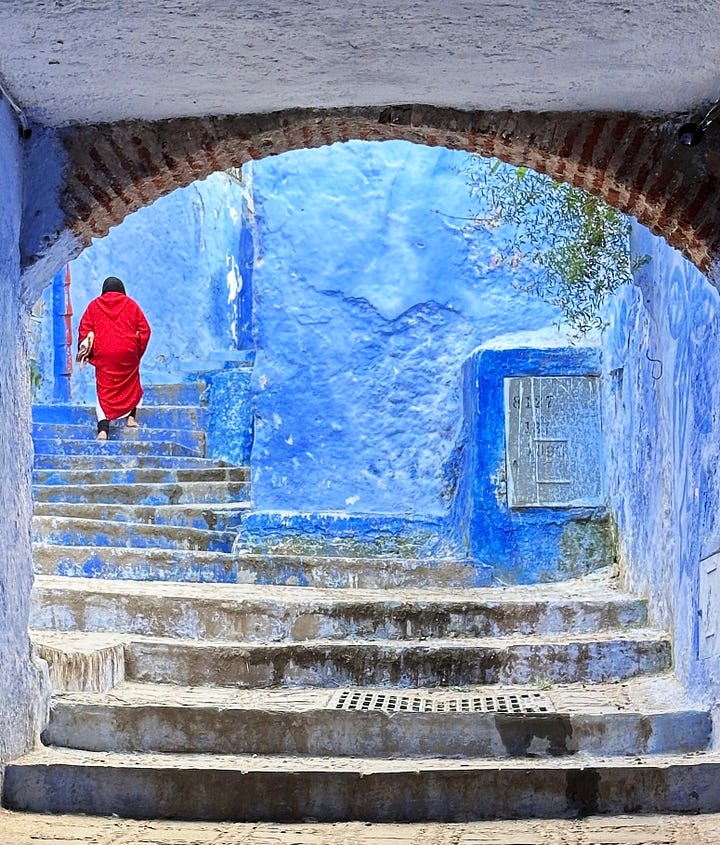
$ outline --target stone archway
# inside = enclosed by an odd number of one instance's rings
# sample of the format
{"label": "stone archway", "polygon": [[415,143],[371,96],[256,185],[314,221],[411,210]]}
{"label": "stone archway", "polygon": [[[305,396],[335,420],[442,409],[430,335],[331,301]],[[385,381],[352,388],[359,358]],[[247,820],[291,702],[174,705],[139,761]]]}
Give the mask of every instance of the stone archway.
{"label": "stone archway", "polygon": [[225,168],[289,150],[319,146],[352,139],[375,140],[399,139],[495,156],[513,165],[523,165],[592,192],[638,220],[679,250],[712,280],[720,248],[720,168],[710,139],[700,147],[683,147],[677,139],[677,121],[620,113],[552,113],[469,112],[418,105],[381,107],[326,110],[291,110],[267,114],[217,118],[199,118],[77,126],[58,131],[67,162],[60,200],[62,224],[53,237],[44,237],[41,247],[24,251],[33,257],[25,262],[26,274],[40,260],[58,267],[88,244],[91,238],[101,236],[130,213],[177,188]]}
{"label": "stone archway", "polygon": [[[720,252],[719,173],[711,136],[697,148],[682,147],[676,139],[681,118],[668,120],[621,113],[544,113],[468,112],[417,105],[327,110],[291,110],[263,115],[71,126],[60,130],[37,130],[37,138],[55,148],[61,145],[64,167],[55,210],[47,210],[47,194],[26,198],[22,243],[23,299],[27,305],[62,264],[133,211],[176,189],[220,169],[281,152],[351,140],[402,140],[476,152],[517,165],[523,164],[601,196],[621,210],[634,215],[656,234],[661,234],[712,279]],[[29,438],[25,438],[13,456],[12,477],[24,477],[20,503],[13,501],[6,510],[22,526],[29,524]],[[11,588],[26,611],[31,578],[28,535],[15,551],[22,577],[13,577]],[[24,390],[19,413],[17,402],[3,413],[14,425],[29,420],[29,395]],[[21,619],[17,629],[18,648],[8,649],[12,657],[28,651]],[[20,384],[22,359],[18,349],[11,350],[17,360],[15,384]],[[42,707],[28,695],[27,711]],[[13,745],[24,741],[22,736],[12,738]],[[27,720],[39,721],[36,713]]]}

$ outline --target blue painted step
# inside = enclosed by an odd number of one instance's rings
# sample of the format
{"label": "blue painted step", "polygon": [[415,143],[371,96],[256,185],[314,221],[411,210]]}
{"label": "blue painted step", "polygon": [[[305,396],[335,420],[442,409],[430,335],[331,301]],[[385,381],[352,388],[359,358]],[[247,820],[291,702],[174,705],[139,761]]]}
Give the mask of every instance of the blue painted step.
{"label": "blue painted step", "polygon": [[173,504],[233,503],[247,500],[250,492],[250,485],[246,482],[184,482],[163,484],[91,484],[58,486],[54,485],[38,485],[33,487],[35,502],[63,502],[114,503],[158,505]]}
{"label": "blue painted step", "polygon": [[138,455],[152,454],[174,456],[202,457],[198,450],[189,448],[177,443],[165,441],[142,441],[120,440],[99,441],[95,440],[57,440],[39,439],[34,441],[35,450],[36,454],[53,455]]}
{"label": "blue painted step", "polygon": [[50,516],[34,515],[32,527],[32,541],[65,546],[82,546],[197,550],[231,552],[235,533],[212,530],[138,523],[119,523],[102,520],[60,516]]}
{"label": "blue painted step", "polygon": [[[141,425],[156,428],[205,430],[207,421],[207,409],[201,406],[149,405],[138,408],[137,419]],[[94,406],[61,404],[35,404],[33,408],[33,421],[37,423],[55,423],[88,425],[91,431],[95,430],[97,419]]]}
{"label": "blue painted step", "polygon": [[238,582],[284,586],[380,589],[410,588],[427,589],[447,588],[460,589],[487,586],[478,579],[477,570],[461,561],[432,559],[415,560],[384,558],[306,558],[251,556],[232,553],[170,549],[82,546],[36,543],[33,548],[35,571],[39,574],[143,581]]}
{"label": "blue painted step", "polygon": [[[161,441],[171,442],[180,444],[204,454],[206,437],[204,431],[189,429],[166,429],[152,428],[142,425],[137,428],[129,428],[123,424],[111,426],[110,441],[116,440],[132,442]],[[32,435],[34,440],[88,440],[94,437],[95,429],[86,424],[46,423],[33,423]]]}
{"label": "blue painted step", "polygon": [[162,455],[147,455],[109,454],[75,455],[41,454],[35,453],[34,464],[35,469],[62,470],[75,470],[123,468],[149,468],[182,469],[186,470],[208,468],[227,465],[206,458],[186,456]]}
{"label": "blue painted step", "polygon": [[196,406],[200,404],[202,395],[207,386],[203,379],[190,379],[182,383],[157,384],[144,386],[143,407],[150,405]]}
{"label": "blue painted step", "polygon": [[36,515],[62,516],[118,522],[141,523],[226,531],[230,530],[235,533],[243,518],[250,510],[250,502],[171,505],[146,505],[103,503],[36,502],[34,510]]}
{"label": "blue painted step", "polygon": [[223,369],[236,368],[250,369],[254,366],[255,354],[255,349],[246,350],[221,350],[209,352],[206,358],[198,368],[198,361],[186,364],[179,362],[178,369],[185,374],[185,379],[189,381],[194,377],[199,377],[210,381],[213,373]]}
{"label": "blue painted step", "polygon": [[33,473],[33,481],[35,485],[124,484],[135,483],[173,483],[193,481],[232,481],[243,482],[249,480],[249,467],[217,467],[212,466],[205,468],[189,469],[167,468],[145,468],[123,467],[118,468],[52,469],[35,469]]}
{"label": "blue painted step", "polygon": [[236,583],[238,574],[238,564],[236,556],[222,552],[106,547],[65,546],[37,543],[32,547],[35,570],[38,574],[148,581],[210,582]]}

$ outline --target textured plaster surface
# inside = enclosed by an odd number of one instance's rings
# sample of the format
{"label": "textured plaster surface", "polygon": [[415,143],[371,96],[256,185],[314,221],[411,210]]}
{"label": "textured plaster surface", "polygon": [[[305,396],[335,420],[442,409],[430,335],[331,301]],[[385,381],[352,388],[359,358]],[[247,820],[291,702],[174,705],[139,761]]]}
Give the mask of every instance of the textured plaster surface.
{"label": "textured plaster surface", "polygon": [[57,3],[46,0],[12,0],[3,4],[3,54],[1,71],[6,85],[34,120],[50,124],[268,111],[294,106],[364,105],[412,102],[485,109],[608,109],[671,112],[717,97],[718,32],[717,4],[708,0],[654,0],[641,4],[551,0],[540,5],[521,0],[503,3],[420,0],[414,3],[316,0],[298,5],[281,0],[244,3],[241,10],[229,0],[200,4],[191,0],[126,0],[120,14],[116,3]]}
{"label": "textured plaster surface", "polygon": [[720,357],[716,340],[720,331],[720,296],[698,271],[662,241],[640,227],[635,228],[633,248],[638,254],[651,256],[652,261],[638,272],[635,285],[624,289],[614,308],[605,353],[606,385],[606,420],[611,494],[617,521],[623,570],[629,588],[647,596],[655,620],[672,631],[674,638],[674,660],[680,677],[693,689],[702,690],[716,702],[720,683],[719,659],[698,659],[699,610],[707,596],[700,595],[700,562],[720,547],[720,459],[717,446],[720,441]]}
{"label": "textured plaster surface", "polygon": [[16,127],[7,107],[0,102],[0,182],[3,186],[3,202],[0,206],[0,396],[0,587],[0,763],[22,750],[35,739],[45,702],[41,694],[41,676],[39,665],[32,661],[28,632],[29,596],[33,578],[30,540],[31,498],[30,472],[32,449],[30,437],[30,396],[24,335],[25,325],[19,301],[19,250],[23,165]]}
{"label": "textured plaster surface", "polygon": [[24,177],[23,217],[20,240],[22,279],[20,295],[25,306],[31,306],[38,298],[59,264],[78,254],[81,247],[80,240],[65,229],[65,218],[60,206],[60,199],[68,166],[67,157],[56,131],[35,127],[30,138],[24,141],[25,168]]}
{"label": "textured plaster surface", "polygon": [[[70,264],[73,346],[77,341],[77,325],[88,302],[100,294],[104,278],[110,274],[123,278],[128,294],[138,301],[147,316],[153,332],[140,372],[147,383],[182,381],[189,373],[218,366],[224,353],[236,347],[240,317],[238,311],[239,295],[243,284],[239,264],[242,198],[241,186],[223,174],[217,174],[179,190],[130,215],[104,238],[98,239]],[[37,398],[40,402],[53,400],[53,307],[52,290],[48,287],[43,296],[40,354],[43,379]],[[75,364],[70,385],[72,402],[95,403],[93,367],[80,370]]]}
{"label": "textured plaster surface", "polygon": [[206,457],[240,465],[248,465],[250,458],[253,435],[253,420],[250,384],[251,375],[249,370],[241,369],[226,369],[208,376],[209,384],[205,398],[208,408]]}
{"label": "textured plaster surface", "polygon": [[256,255],[253,277],[256,354],[253,378],[255,437],[252,455],[253,503],[258,510],[445,516],[454,494],[450,457],[462,433],[460,374],[462,364],[476,346],[508,331],[548,327],[558,318],[555,309],[513,288],[519,277],[497,260],[508,234],[499,230],[466,232],[467,220],[474,210],[463,169],[468,160],[467,154],[399,143],[351,143],[292,153],[252,165]]}

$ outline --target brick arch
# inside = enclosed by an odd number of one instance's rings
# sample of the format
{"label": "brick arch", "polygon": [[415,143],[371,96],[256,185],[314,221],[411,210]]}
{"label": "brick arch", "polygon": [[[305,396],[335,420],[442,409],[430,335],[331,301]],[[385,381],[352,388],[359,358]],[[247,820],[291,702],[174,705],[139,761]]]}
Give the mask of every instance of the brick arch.
{"label": "brick arch", "polygon": [[316,111],[292,110],[269,114],[221,118],[177,119],[153,123],[136,122],[74,127],[62,131],[62,141],[69,158],[62,203],[67,228],[84,246],[122,221],[127,214],[176,189],[219,170],[265,156],[352,139],[371,140],[399,139],[495,156],[513,165],[523,165],[588,190],[662,235],[711,278],[720,248],[720,166],[714,166],[712,146],[684,147],[675,139],[680,118],[672,120],[617,113],[509,113],[469,112],[415,105]]}

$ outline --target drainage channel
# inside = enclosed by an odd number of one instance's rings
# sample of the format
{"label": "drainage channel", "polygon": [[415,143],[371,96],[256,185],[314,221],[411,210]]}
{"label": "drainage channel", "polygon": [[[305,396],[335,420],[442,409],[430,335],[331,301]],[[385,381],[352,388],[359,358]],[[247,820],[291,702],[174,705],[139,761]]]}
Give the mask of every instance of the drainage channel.
{"label": "drainage channel", "polygon": [[555,707],[548,697],[534,691],[528,691],[487,695],[421,695],[415,694],[405,695],[376,691],[354,690],[346,689],[335,692],[327,705],[329,709],[353,711],[412,712],[418,713],[435,712],[501,713],[505,714],[556,713]]}

